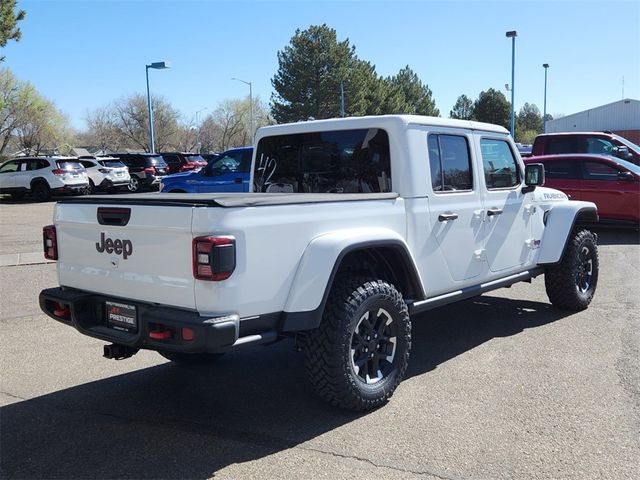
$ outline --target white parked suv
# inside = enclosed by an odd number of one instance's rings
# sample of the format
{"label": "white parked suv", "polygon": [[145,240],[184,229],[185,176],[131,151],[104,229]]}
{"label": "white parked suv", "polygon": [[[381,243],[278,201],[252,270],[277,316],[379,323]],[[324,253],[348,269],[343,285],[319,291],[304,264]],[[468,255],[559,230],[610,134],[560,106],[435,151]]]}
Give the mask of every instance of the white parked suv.
{"label": "white parked suv", "polygon": [[0,193],[9,193],[14,198],[20,198],[27,194],[31,195],[38,201],[46,201],[54,194],[82,194],[88,186],[88,178],[85,170],[74,157],[25,157],[7,161],[0,166]]}
{"label": "white parked suv", "polygon": [[127,189],[130,181],[130,176],[128,168],[118,158],[110,157],[79,157],[78,161],[85,169],[87,173],[89,182],[89,192],[93,193],[99,190],[113,191],[119,189]]}
{"label": "white parked suv", "polygon": [[596,290],[599,269],[596,237],[585,226],[599,219],[594,203],[570,200],[562,192],[543,187],[544,167],[540,164],[524,165],[506,129],[485,123],[417,116],[392,115],[305,122],[261,128],[256,135],[250,193],[162,194],[64,199],[56,207],[53,225],[44,228],[45,256],[57,260],[59,287],[42,290],[39,304],[46,314],[86,335],[107,341],[103,356],[120,360],[142,349],[155,350],[172,361],[186,363],[214,361],[224,351],[293,337],[304,352],[310,382],[317,394],[332,404],[357,411],[377,407],[389,399],[405,374],[411,348],[411,315],[544,275],[548,297],[556,308],[575,310],[587,308]]}

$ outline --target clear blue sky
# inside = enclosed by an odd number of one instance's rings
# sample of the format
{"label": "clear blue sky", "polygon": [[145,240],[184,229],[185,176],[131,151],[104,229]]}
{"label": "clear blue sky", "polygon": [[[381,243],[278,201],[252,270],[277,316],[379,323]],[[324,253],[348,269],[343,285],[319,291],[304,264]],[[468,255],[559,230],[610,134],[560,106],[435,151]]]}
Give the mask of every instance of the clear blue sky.
{"label": "clear blue sky", "polygon": [[505,1],[501,2],[423,1],[194,1],[97,1],[17,0],[28,15],[20,25],[24,38],[5,47],[6,64],[20,79],[27,80],[69,116],[74,127],[84,129],[86,112],[134,92],[145,93],[144,64],[162,60],[171,61],[173,69],[150,72],[152,92],[166,96],[187,120],[204,107],[212,111],[220,100],[248,95],[248,87],[230,79],[236,77],[253,82],[254,94],[268,101],[272,91],[270,81],[277,69],[277,52],[287,44],[297,28],[324,23],[337,30],[339,40],[347,38],[356,46],[356,55],[375,64],[378,74],[392,75],[408,64],[432,90],[441,115],[447,117],[458,96],[464,93],[474,100],[481,91],[491,87],[504,91],[511,78],[511,40],[504,37],[507,30],[517,30],[515,97],[516,110],[527,102],[543,107],[544,77],[543,63],[550,63],[547,108],[552,115],[569,114],[621,99],[624,76],[624,97],[640,99],[640,1]]}

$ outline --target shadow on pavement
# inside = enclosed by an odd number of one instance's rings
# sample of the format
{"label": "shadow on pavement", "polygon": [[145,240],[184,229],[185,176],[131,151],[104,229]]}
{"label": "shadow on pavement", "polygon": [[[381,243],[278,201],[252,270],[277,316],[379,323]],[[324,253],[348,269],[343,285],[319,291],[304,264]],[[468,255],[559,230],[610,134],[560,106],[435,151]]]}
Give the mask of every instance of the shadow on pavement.
{"label": "shadow on pavement", "polygon": [[[360,414],[345,413],[325,405],[314,397],[304,377],[303,355],[293,350],[292,342],[284,341],[271,347],[231,353],[209,367],[187,368],[165,364],[69,388],[0,408],[1,478],[208,478],[226,466],[258,459],[290,448],[358,419]],[[517,301],[487,296],[440,309],[414,319],[412,359],[407,377],[419,375],[493,338],[508,336],[558,320],[567,315],[543,303]]]}
{"label": "shadow on pavement", "polygon": [[598,245],[640,245],[640,232],[637,231],[631,228],[613,228],[593,227],[598,236]]}

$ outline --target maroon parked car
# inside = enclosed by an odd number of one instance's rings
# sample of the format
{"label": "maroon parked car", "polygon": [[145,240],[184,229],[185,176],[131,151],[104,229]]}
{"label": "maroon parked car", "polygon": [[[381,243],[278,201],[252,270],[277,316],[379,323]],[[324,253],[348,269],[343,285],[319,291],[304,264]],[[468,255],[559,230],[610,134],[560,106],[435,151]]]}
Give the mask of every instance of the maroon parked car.
{"label": "maroon parked car", "polygon": [[561,133],[550,133],[538,135],[535,139],[532,148],[532,156],[563,154],[586,154],[609,155],[640,165],[640,146],[624,138],[610,132],[563,132]]}
{"label": "maroon parked car", "polygon": [[640,224],[640,167],[630,162],[609,156],[581,154],[568,154],[566,155],[548,155],[525,158],[524,163],[542,163],[545,168],[545,186],[563,191],[574,200],[592,201],[596,204],[601,221],[605,222],[624,224],[631,224],[637,228]]}
{"label": "maroon parked car", "polygon": [[207,161],[203,157],[198,154],[178,152],[162,152],[161,154],[168,166],[168,173],[170,174],[199,169],[204,167],[207,165]]}

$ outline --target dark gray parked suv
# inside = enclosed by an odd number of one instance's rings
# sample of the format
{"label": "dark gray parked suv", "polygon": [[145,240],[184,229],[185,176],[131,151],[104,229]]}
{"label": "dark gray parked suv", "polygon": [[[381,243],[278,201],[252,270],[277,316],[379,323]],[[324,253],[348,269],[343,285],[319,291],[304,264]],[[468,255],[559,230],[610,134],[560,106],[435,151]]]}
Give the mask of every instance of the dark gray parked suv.
{"label": "dark gray parked suv", "polygon": [[151,189],[158,189],[160,181],[168,172],[168,168],[162,156],[157,154],[143,153],[124,153],[111,155],[118,158],[128,167],[131,178],[128,188],[130,192],[137,192],[144,188]]}

